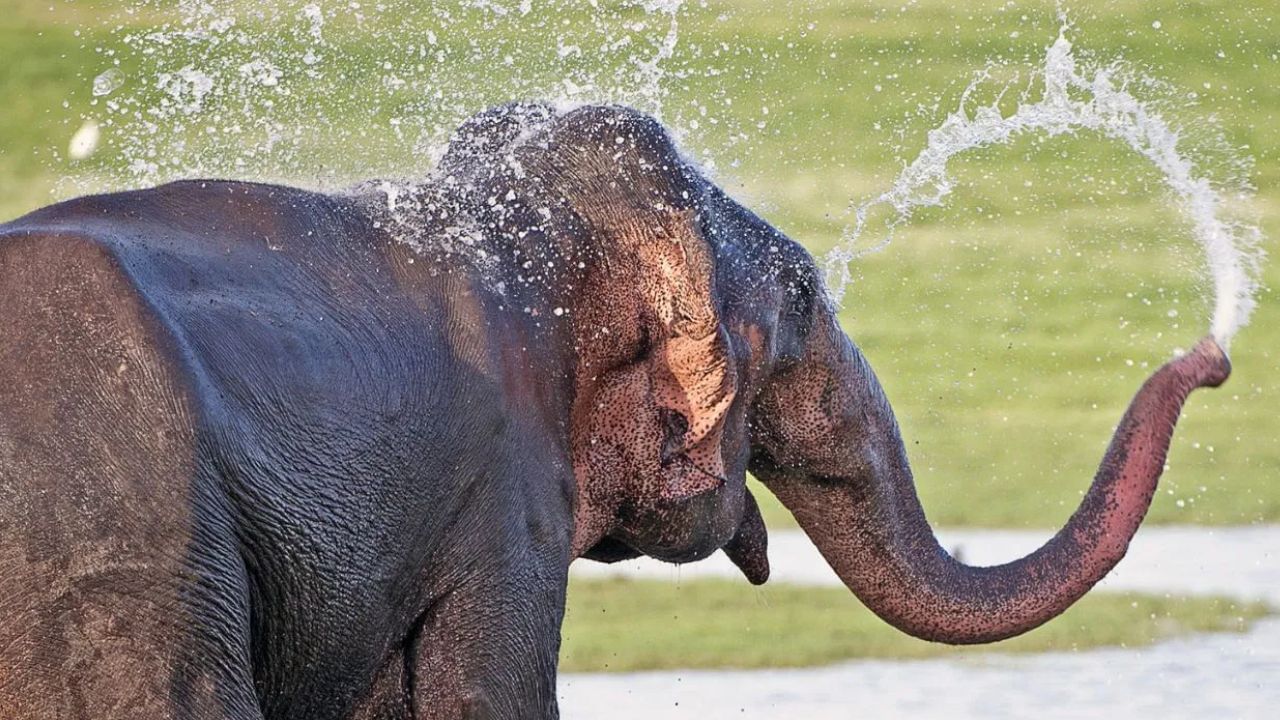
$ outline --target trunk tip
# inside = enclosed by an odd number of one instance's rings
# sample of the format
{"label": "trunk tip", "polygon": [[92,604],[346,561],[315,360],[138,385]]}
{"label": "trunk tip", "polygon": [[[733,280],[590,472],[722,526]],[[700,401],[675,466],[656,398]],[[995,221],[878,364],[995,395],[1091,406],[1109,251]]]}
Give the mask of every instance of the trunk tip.
{"label": "trunk tip", "polygon": [[1230,360],[1225,352],[1211,334],[1201,339],[1190,352],[1172,362],[1193,381],[1197,387],[1217,387],[1224,383],[1230,375],[1232,367]]}
{"label": "trunk tip", "polygon": [[770,575],[770,567],[766,552],[763,547],[751,548],[745,548],[740,544],[732,543],[723,548],[724,552],[743,574],[750,584],[758,586],[766,583]]}

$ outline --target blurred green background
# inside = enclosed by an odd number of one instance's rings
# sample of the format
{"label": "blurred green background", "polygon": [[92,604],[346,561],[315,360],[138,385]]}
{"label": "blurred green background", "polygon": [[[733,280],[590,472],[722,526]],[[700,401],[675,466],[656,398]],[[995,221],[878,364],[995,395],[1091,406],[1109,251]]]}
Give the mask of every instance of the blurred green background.
{"label": "blurred green background", "polygon": [[[742,0],[643,4],[521,3],[318,3],[322,24],[305,3],[3,0],[0,32],[0,221],[72,194],[195,175],[252,177],[330,188],[370,176],[424,176],[455,123],[486,106],[515,99],[617,100],[657,113],[724,187],[817,255],[834,244],[849,221],[848,206],[885,188],[959,99],[976,72],[998,62],[997,80],[1037,66],[1061,27],[1056,2],[777,2]],[[919,213],[888,248],[856,261],[841,320],[878,372],[899,417],[926,510],[936,526],[1023,527],[1059,526],[1074,509],[1130,396],[1155,366],[1206,333],[1211,305],[1202,254],[1153,170],[1123,146],[1088,135],[1050,139],[1032,137],[955,160],[956,189],[946,206]],[[1242,209],[1257,216],[1267,237],[1279,233],[1280,36],[1268,2],[1135,2],[1065,3],[1078,55],[1104,64],[1119,58],[1136,78],[1132,88],[1180,128],[1202,171],[1226,184],[1243,173],[1225,145],[1257,161],[1242,174],[1260,190]],[[1149,523],[1247,524],[1280,520],[1280,321],[1273,291],[1277,270],[1268,263],[1256,315],[1231,346],[1235,374],[1223,389],[1195,394],[1186,408]],[[101,124],[101,148],[84,161],[67,159],[67,141],[87,118]],[[100,98],[93,95],[93,78],[115,66],[124,85]],[[791,526],[789,515],[758,488],[771,528]],[[991,82],[975,95],[988,102],[1000,87]],[[194,71],[215,81],[202,95]]]}

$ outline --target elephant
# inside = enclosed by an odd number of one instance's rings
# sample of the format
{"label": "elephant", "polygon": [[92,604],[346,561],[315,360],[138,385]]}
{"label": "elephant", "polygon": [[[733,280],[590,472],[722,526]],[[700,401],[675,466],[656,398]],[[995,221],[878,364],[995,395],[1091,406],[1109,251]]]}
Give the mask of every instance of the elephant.
{"label": "elephant", "polygon": [[986,643],[1022,633],[1061,613],[1118,563],[1151,502],[1183,403],[1193,389],[1225,382],[1231,363],[1211,337],[1159,368],[1134,396],[1077,511],[1041,549],[1003,566],[970,568],[941,549],[921,508],[895,416],[865,356],[844,332],[811,254],[723,192],[684,156],[658,120],[631,108],[600,104],[567,109],[529,102],[491,108],[462,123],[431,173],[412,185],[365,184],[336,194],[246,182],[195,180],[62,201],[0,227],[0,716],[22,718],[555,718],[558,650],[569,566],[577,558],[608,562],[644,555],[683,564],[723,551],[756,585],[769,578],[766,528],[744,478],[751,471],[786,506],[853,594],[882,619],[913,636],[946,643]]}

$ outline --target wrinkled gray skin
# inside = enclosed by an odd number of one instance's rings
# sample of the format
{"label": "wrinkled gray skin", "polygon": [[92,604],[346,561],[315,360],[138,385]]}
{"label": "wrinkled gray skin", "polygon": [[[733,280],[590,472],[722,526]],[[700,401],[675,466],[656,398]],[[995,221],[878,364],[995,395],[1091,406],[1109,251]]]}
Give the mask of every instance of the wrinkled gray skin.
{"label": "wrinkled gray skin", "polygon": [[767,579],[764,527],[743,482],[750,468],[786,503],[848,585],[872,610],[909,633],[944,642],[984,642],[1026,631],[1062,611],[1118,561],[1150,501],[1182,402],[1193,388],[1223,382],[1230,367],[1212,340],[1158,371],[1135,398],[1078,513],[1044,549],[998,569],[964,567],[938,548],[917,501],[894,417],[862,355],[839,329],[808,253],[719,191],[680,158],[656,122],[624,108],[586,107],[559,116],[542,106],[516,105],[485,112],[460,129],[438,172],[390,216],[381,195],[327,196],[284,187],[203,180],[69,201],[0,226],[0,706],[3,718],[555,718],[555,669],[568,566],[579,555],[607,562],[641,553],[685,563],[724,549],[754,583]]}

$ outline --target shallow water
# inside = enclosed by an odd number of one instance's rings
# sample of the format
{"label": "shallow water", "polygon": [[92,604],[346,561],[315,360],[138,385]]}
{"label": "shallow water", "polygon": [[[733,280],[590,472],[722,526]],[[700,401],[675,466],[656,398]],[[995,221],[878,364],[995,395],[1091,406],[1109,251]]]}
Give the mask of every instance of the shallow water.
{"label": "shallow water", "polygon": [[1280,700],[1280,621],[1270,620],[1247,636],[1217,635],[1178,640],[1139,650],[1110,650],[1030,656],[992,656],[980,660],[868,661],[817,669],[738,672],[683,671],[624,675],[568,675],[560,683],[562,715],[567,719],[605,717],[620,720],[632,718],[804,718],[814,720],[858,717],[1034,718],[1139,717],[1175,720],[1182,718],[1270,718]]}
{"label": "shallow water", "polygon": [[[676,671],[647,673],[566,675],[559,681],[563,716],[568,719],[608,716],[616,720],[631,718],[784,718],[913,717],[996,718],[1157,717],[1161,719],[1272,717],[1280,700],[1280,619],[1261,622],[1248,634],[1195,635],[1140,649],[1113,649],[1033,655],[1001,655],[925,661],[860,661],[816,669],[749,671]],[[1280,525],[1243,528],[1157,527],[1140,529],[1125,559],[1099,587],[1183,594],[1213,593],[1280,603]],[[1048,537],[1045,531],[969,531],[940,532],[946,547],[959,549],[967,563],[986,564],[1007,561],[1032,549]],[[795,530],[771,536],[772,582],[827,585],[840,583],[805,537]],[[678,568],[646,559],[610,566],[578,562],[573,571],[579,576],[622,575],[671,579],[737,575],[737,570],[720,554],[705,562]]]}

